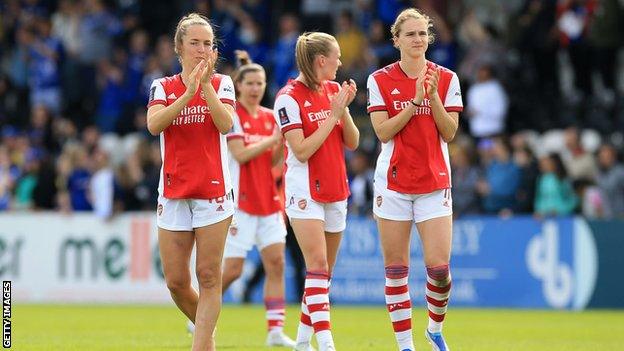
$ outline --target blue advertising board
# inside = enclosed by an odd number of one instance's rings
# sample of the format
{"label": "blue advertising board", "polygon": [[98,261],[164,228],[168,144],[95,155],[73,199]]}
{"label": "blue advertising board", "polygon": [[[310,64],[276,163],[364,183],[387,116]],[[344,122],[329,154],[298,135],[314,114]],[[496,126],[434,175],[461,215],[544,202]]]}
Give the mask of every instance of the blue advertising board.
{"label": "blue advertising board", "polygon": [[[537,220],[532,217],[515,217],[508,219],[493,217],[474,217],[454,221],[451,266],[453,284],[450,303],[455,306],[577,309],[586,307],[595,287],[597,271],[597,257],[595,239],[585,220],[578,218],[564,218]],[[384,304],[384,266],[376,224],[372,219],[350,217],[348,222],[332,279],[330,291],[333,302],[343,304]],[[420,242],[415,226],[412,232],[410,272],[410,291],[414,305],[425,305],[424,294],[426,275]],[[293,295],[292,268],[287,268],[287,291],[290,302],[299,298]],[[260,291],[256,291],[254,300],[261,301]]]}

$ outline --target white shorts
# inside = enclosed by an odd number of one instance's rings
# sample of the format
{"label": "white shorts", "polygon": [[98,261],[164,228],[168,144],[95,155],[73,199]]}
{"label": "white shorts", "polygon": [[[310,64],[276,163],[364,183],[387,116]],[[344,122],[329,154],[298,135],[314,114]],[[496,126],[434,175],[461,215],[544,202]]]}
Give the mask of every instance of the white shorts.
{"label": "white shorts", "polygon": [[397,192],[375,184],[374,194],[375,200],[373,206],[373,213],[378,217],[389,220],[422,222],[430,219],[452,215],[452,205],[451,188],[438,190],[425,194],[406,194]]}
{"label": "white shorts", "polygon": [[234,211],[234,206],[231,192],[226,196],[215,199],[168,199],[162,196],[158,197],[157,218],[157,226],[163,229],[173,231],[192,231],[193,229],[217,223],[233,215]]}
{"label": "white shorts", "polygon": [[292,196],[286,196],[286,207],[285,212],[289,218],[302,219],[317,219],[325,221],[325,226],[324,231],[332,233],[336,233],[344,231],[346,227],[347,204],[347,200],[328,203],[323,203],[317,202],[311,199]]}
{"label": "white shorts", "polygon": [[237,257],[246,258],[247,252],[252,249],[255,244],[260,252],[268,246],[278,243],[285,243],[286,229],[282,214],[279,212],[265,216],[252,215],[237,209],[225,243],[224,258]]}

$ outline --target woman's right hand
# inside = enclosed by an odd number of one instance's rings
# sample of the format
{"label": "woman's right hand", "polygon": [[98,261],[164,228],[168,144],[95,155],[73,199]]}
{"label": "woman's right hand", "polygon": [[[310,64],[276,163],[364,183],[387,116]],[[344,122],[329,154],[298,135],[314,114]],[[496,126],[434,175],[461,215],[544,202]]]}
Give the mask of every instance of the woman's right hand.
{"label": "woman's right hand", "polygon": [[416,93],[413,99],[418,105],[422,104],[425,94],[425,86],[424,86],[426,75],[428,69],[427,65],[425,65],[418,75],[416,81]]}
{"label": "woman's right hand", "polygon": [[203,75],[204,71],[206,67],[206,63],[205,60],[201,60],[195,67],[192,71],[189,76],[188,82],[186,82],[187,86],[186,92],[184,93],[190,97],[194,96],[200,86],[200,81]]}

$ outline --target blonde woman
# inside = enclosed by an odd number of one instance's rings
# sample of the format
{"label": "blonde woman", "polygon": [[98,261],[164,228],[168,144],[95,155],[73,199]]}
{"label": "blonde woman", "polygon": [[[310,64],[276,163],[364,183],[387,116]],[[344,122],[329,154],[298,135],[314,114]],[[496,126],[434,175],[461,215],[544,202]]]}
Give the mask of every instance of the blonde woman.
{"label": "blonde woman", "polygon": [[414,221],[421,239],[427,276],[426,297],[429,314],[429,324],[424,334],[435,351],[449,350],[441,333],[451,287],[451,279],[449,267],[452,231],[452,207],[450,171],[447,143],[453,139],[458,127],[458,115],[463,108],[458,78],[455,73],[426,59],[425,54],[429,45],[433,40],[431,19],[425,14],[413,8],[400,13],[391,29],[395,48],[400,49],[400,60],[369,75],[367,84],[369,99],[368,109],[375,132],[382,143],[382,149],[377,161],[375,176],[375,200],[373,211],[377,219],[385,265],[385,297],[399,351],[414,351],[411,326],[411,299],[409,293],[408,276],[410,261],[410,234]]}
{"label": "blonde woman", "polygon": [[[227,163],[226,133],[232,128],[235,98],[233,82],[230,77],[214,73],[214,66],[218,56],[213,29],[206,18],[197,14],[190,14],[180,19],[175,34],[175,49],[182,66],[182,72],[173,76],[155,80],[150,89],[147,119],[147,126],[151,134],[160,136],[163,164],[160,177],[157,216],[160,256],[167,286],[176,305],[195,325],[192,350],[215,350],[213,333],[221,308],[221,264],[226,236],[234,210],[232,191]],[[196,274],[199,285],[199,294],[191,285],[190,258],[194,245],[196,249]]]}
{"label": "blonde woman", "polygon": [[314,333],[321,351],[336,350],[330,326],[329,281],[336,258],[342,234],[346,226],[347,199],[349,194],[344,157],[344,147],[354,151],[359,142],[359,133],[347,108],[357,94],[354,80],[340,84],[333,81],[340,66],[340,49],[334,37],[326,33],[314,32],[301,35],[296,43],[296,59],[299,75],[278,92],[274,108],[274,116],[286,140],[285,203],[286,211],[303,254],[307,270],[300,323],[298,330],[295,350],[311,350],[310,339]]}

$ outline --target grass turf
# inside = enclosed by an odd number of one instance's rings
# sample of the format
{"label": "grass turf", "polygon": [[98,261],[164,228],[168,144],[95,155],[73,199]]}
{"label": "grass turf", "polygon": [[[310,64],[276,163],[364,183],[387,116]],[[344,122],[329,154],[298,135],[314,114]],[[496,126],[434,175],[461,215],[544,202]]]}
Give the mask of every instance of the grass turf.
{"label": "grass turf", "polygon": [[[174,306],[141,306],[97,305],[93,306],[35,305],[15,305],[12,310],[13,350],[190,350],[192,339],[186,332],[186,322]],[[445,336],[452,351],[529,350],[533,351],[612,350],[621,349],[624,344],[624,311],[588,311],[584,312],[451,308],[445,327]],[[332,307],[332,327],[337,349],[341,351],[386,350],[397,350],[385,307],[349,307],[337,305]],[[217,332],[217,348],[224,350],[269,350],[264,346],[265,334],[264,309],[260,306],[244,306],[226,305],[222,311]],[[425,309],[415,307],[413,327],[416,350],[431,350],[423,336],[426,320]],[[286,332],[294,339],[298,318],[298,306],[290,306],[287,311]]]}

